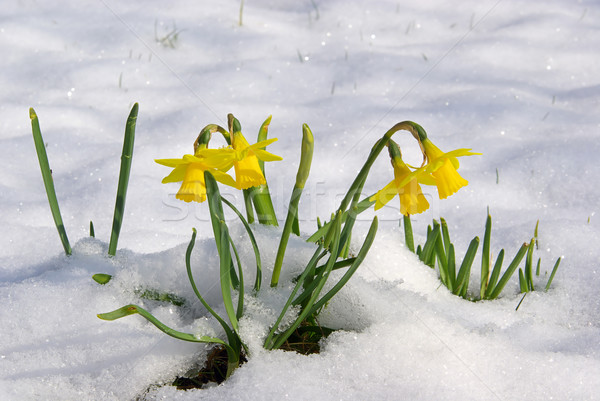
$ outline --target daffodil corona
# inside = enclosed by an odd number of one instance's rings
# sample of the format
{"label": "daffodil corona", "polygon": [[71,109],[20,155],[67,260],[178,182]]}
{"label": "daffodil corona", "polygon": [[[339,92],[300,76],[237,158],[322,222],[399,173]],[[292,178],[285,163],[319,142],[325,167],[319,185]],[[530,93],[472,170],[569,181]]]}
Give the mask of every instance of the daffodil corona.
{"label": "daffodil corona", "polygon": [[421,141],[427,160],[427,164],[424,168],[426,172],[431,174],[435,180],[435,184],[438,190],[439,198],[444,199],[455,193],[461,188],[467,185],[468,181],[461,177],[457,170],[460,166],[457,157],[476,155],[481,154],[470,152],[470,149],[458,149],[445,153],[432,143],[428,138],[421,139]]}
{"label": "daffodil corona", "polygon": [[180,159],[160,159],[154,160],[159,164],[174,168],[172,172],[162,180],[162,183],[179,182],[183,182],[175,198],[188,202],[194,201],[198,202],[202,202],[206,200],[206,190],[204,178],[204,171],[209,170],[213,175],[217,181],[236,188],[236,184],[232,177],[222,171],[218,171],[219,164],[215,164],[214,161],[219,161],[219,158],[212,156],[212,160],[194,155],[187,154]]}
{"label": "daffodil corona", "polygon": [[235,170],[237,189],[246,189],[252,187],[266,184],[266,180],[257,160],[268,161],[277,161],[282,160],[282,158],[266,151],[263,148],[277,140],[276,138],[263,141],[250,145],[241,132],[234,132],[232,139],[232,146],[235,153],[235,160],[232,162]]}

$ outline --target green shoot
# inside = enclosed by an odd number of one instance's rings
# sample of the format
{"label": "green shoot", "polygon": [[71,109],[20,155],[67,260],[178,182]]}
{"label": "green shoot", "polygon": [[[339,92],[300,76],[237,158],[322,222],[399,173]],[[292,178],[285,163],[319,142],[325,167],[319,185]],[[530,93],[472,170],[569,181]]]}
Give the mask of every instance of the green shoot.
{"label": "green shoot", "polygon": [[138,103],[135,103],[131,111],[127,120],[121,160],[121,164],[119,178],[116,201],[115,204],[113,222],[109,246],[108,254],[112,256],[116,254],[117,245],[123,220],[126,196],[131,167],[136,123],[138,111]]}
{"label": "green shoot", "polygon": [[277,287],[286,249],[290,234],[296,225],[297,234],[299,234],[299,230],[297,226],[298,218],[298,207],[301,195],[310,171],[312,160],[314,145],[314,137],[308,125],[303,124],[303,133],[301,157],[296,178],[288,208],[288,212],[282,233],[277,253],[271,281],[271,287]]}
{"label": "green shoot", "polygon": [[414,253],[415,252],[414,239],[410,215],[403,215],[403,222],[405,239],[405,243],[407,247],[410,251]]}
{"label": "green shoot", "polygon": [[29,108],[33,137],[44,183],[52,215],[66,255],[71,255],[72,251],[62,219],[55,191],[52,175],[52,170],[50,169],[47,155],[39,124],[38,118],[33,108]]}
{"label": "green shoot", "polygon": [[545,288],[546,291],[548,291],[550,287],[555,275],[560,263],[562,258],[560,256],[555,263],[555,264],[552,271]]}

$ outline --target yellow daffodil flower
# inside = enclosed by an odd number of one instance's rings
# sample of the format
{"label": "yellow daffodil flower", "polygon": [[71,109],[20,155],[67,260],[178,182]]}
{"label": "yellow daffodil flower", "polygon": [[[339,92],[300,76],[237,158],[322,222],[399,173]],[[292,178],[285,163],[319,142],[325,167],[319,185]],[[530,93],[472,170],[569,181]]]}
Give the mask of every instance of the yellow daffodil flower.
{"label": "yellow daffodil flower", "polygon": [[461,188],[467,185],[469,182],[459,175],[457,171],[459,164],[457,157],[476,155],[481,155],[477,153],[470,152],[470,149],[458,149],[445,153],[433,144],[428,138],[423,138],[421,142],[427,158],[427,164],[422,168],[426,173],[431,174],[435,180],[435,184],[437,187],[440,199],[444,199],[455,193]]}
{"label": "yellow daffodil flower", "polygon": [[370,198],[370,201],[376,200],[375,209],[376,211],[386,204],[397,195],[399,195],[400,201],[400,212],[404,215],[409,215],[421,213],[429,208],[429,204],[422,192],[419,182],[426,183],[431,183],[432,181],[429,175],[422,169],[412,172],[399,155],[391,158],[391,160],[394,171],[394,179],[382,189]]}
{"label": "yellow daffodil flower", "polygon": [[[204,171],[210,171],[218,182],[234,187],[238,187],[232,177],[220,170],[228,170],[226,161],[227,155],[226,151],[220,154],[224,157],[219,158],[216,152],[209,152],[209,157],[200,157],[197,155],[185,155],[180,159],[160,159],[154,160],[159,164],[169,167],[175,168],[169,175],[162,180],[162,183],[179,182],[183,182],[175,198],[188,202],[194,201],[198,202],[202,202],[206,200],[206,190],[204,176]],[[219,149],[209,149],[214,150],[219,151]]]}
{"label": "yellow daffodil flower", "polygon": [[263,148],[277,140],[276,138],[263,141],[250,145],[244,137],[241,132],[234,132],[232,139],[232,146],[235,153],[233,164],[235,170],[237,189],[246,189],[255,186],[266,184],[266,180],[259,165],[258,160],[267,161],[277,161],[282,160],[282,158],[260,148]]}

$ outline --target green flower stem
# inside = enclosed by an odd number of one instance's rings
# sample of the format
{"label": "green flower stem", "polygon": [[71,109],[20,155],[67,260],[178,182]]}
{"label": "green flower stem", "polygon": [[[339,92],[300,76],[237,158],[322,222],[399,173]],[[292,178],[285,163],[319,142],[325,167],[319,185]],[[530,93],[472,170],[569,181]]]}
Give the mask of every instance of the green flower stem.
{"label": "green flower stem", "polygon": [[[358,214],[367,209],[362,209],[358,208],[359,200],[361,192],[367,177],[373,164],[390,139],[397,131],[404,130],[408,131],[421,143],[422,138],[428,137],[421,126],[411,121],[404,121],[396,124],[386,132],[380,140],[379,139],[373,147],[365,163],[359,172],[339,206],[338,211],[344,213],[349,212],[351,219],[344,218],[345,224],[342,233],[342,246],[339,250],[343,250],[345,245],[348,240],[356,218]],[[308,239],[314,242],[323,237],[321,236],[316,237],[316,233]]]}
{"label": "green flower stem", "polygon": [[296,186],[294,186],[288,209],[288,213],[285,222],[276,257],[271,280],[271,287],[277,287],[285,253],[290,234],[291,234],[294,221],[297,217],[299,200],[303,189]]}
{"label": "green flower stem", "polygon": [[131,167],[136,123],[138,111],[138,103],[135,103],[127,119],[123,146],[119,179],[111,235],[109,246],[108,254],[112,256],[116,254],[117,245],[124,214],[125,203],[127,190]]}
{"label": "green flower stem", "polygon": [[307,124],[303,124],[303,135],[301,147],[301,157],[296,177],[296,181],[291,196],[288,211],[278,249],[271,281],[271,286],[276,287],[278,283],[285,253],[290,234],[292,230],[299,236],[298,217],[298,206],[303,189],[308,178],[311,166],[314,148],[314,137],[310,129]]}
{"label": "green flower stem", "polygon": [[66,255],[71,255],[72,251],[62,219],[56,195],[52,176],[52,172],[50,168],[46,151],[39,124],[38,118],[33,108],[29,108],[33,137],[44,183],[53,219],[64,249]]}

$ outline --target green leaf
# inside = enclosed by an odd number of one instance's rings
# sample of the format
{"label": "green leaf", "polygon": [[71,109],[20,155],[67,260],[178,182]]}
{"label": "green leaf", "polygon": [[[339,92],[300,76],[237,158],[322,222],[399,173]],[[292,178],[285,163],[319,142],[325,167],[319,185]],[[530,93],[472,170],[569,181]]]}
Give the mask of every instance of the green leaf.
{"label": "green leaf", "polygon": [[555,275],[560,263],[562,258],[560,257],[559,257],[556,262],[554,266],[548,281],[546,286],[545,289],[547,292],[550,287]]}
{"label": "green leaf", "polygon": [[131,167],[135,133],[136,124],[138,112],[138,103],[135,103],[128,117],[126,124],[124,140],[121,158],[121,162],[117,194],[114,211],[113,222],[109,246],[108,255],[115,256],[124,214],[125,203]]}
{"label": "green leaf", "polygon": [[240,258],[234,243],[230,235],[227,233],[229,240],[230,246],[234,253],[237,266],[238,266],[238,275],[240,284],[238,290],[239,290],[238,295],[238,302],[236,312],[236,316],[237,320],[241,319],[243,312],[244,290],[244,284],[242,266]]}
{"label": "green leaf", "polygon": [[103,285],[108,283],[112,278],[112,276],[108,274],[98,273],[99,274],[94,274],[92,277],[94,281],[95,281],[99,284]]}
{"label": "green leaf", "polygon": [[525,293],[529,291],[529,289],[526,277],[523,271],[524,270],[520,268],[519,271],[519,279],[520,291],[521,293]]}
{"label": "green leaf", "polygon": [[110,321],[134,314],[139,314],[155,326],[164,333],[177,339],[190,342],[203,343],[216,343],[224,346],[228,356],[228,368],[226,377],[229,377],[235,368],[239,367],[240,350],[233,347],[229,344],[219,338],[207,336],[201,336],[178,331],[167,326],[161,322],[146,310],[139,306],[130,304],[111,312],[96,315],[101,319]]}
{"label": "green leaf", "polygon": [[181,340],[192,342],[217,343],[228,346],[224,341],[218,338],[203,336],[199,336],[187,333],[180,332],[170,328],[161,322],[150,313],[138,305],[129,304],[111,312],[96,315],[103,320],[111,321],[134,314],[138,314],[145,318],[166,334]]}
{"label": "green leaf", "polygon": [[486,293],[484,299],[488,299],[492,291],[496,285],[498,279],[500,274],[504,256],[504,249],[501,249],[497,257],[486,289]]}
{"label": "green leaf", "polygon": [[260,252],[257,244],[256,239],[249,225],[249,222],[246,221],[243,216],[235,206],[225,198],[221,198],[222,202],[229,206],[236,214],[244,226],[249,237],[254,251],[256,262],[256,277],[253,291],[257,292],[260,290],[262,278],[262,266]]}
{"label": "green leaf", "polygon": [[535,244],[535,238],[532,238],[528,247],[525,265],[525,269],[524,273],[527,286],[529,291],[534,291],[533,278],[533,270],[532,266],[533,262],[532,257],[533,259],[533,251]]}
{"label": "green leaf", "polygon": [[95,237],[95,232],[93,223],[90,219],[89,236],[91,237]]}
{"label": "green leaf", "polygon": [[515,256],[505,272],[498,283],[491,292],[487,299],[496,299],[502,291],[505,286],[512,275],[522,260],[524,256],[527,251],[527,244],[523,244]]}
{"label": "green leaf", "polygon": [[486,220],[485,231],[483,242],[482,254],[481,269],[480,292],[480,297],[483,299],[486,293],[488,285],[490,270],[489,272],[490,260],[490,249],[491,229],[492,223],[491,216],[489,213]]}
{"label": "green leaf", "polygon": [[426,241],[421,252],[420,257],[421,261],[430,267],[434,269],[435,263],[435,249],[438,238],[440,234],[440,228],[439,223],[434,229],[428,228],[428,232]]}
{"label": "green leaf", "polygon": [[410,215],[403,215],[403,223],[405,239],[405,243],[407,247],[411,252],[415,253],[414,239],[412,226],[411,222]]}
{"label": "green leaf", "polygon": [[455,251],[454,245],[451,242],[449,246],[448,258],[448,262],[447,273],[448,279],[447,288],[453,293],[456,285]]}
{"label": "green leaf", "polygon": [[[220,242],[222,238],[221,231],[221,222],[225,222],[221,195],[217,183],[213,176],[209,171],[205,171],[204,173],[207,196],[214,236],[217,248],[220,255],[222,250],[226,250],[229,254],[229,242],[227,238],[225,243]],[[239,281],[236,274],[233,264],[231,263],[229,270],[231,277],[231,285],[237,289],[239,285]]]}
{"label": "green leaf", "polygon": [[475,237],[470,243],[459,269],[458,275],[456,281],[456,285],[454,291],[455,294],[466,298],[466,293],[468,289],[470,274],[471,267],[475,257],[478,248],[479,242],[479,237]]}
{"label": "green leaf", "polygon": [[52,177],[52,171],[50,168],[46,151],[39,124],[38,118],[33,108],[30,108],[29,112],[31,121],[33,138],[45,188],[54,222],[66,255],[71,255],[72,251],[62,219]]}
{"label": "green leaf", "polygon": [[236,311],[233,303],[231,290],[233,285],[232,282],[232,261],[229,246],[230,246],[228,229],[224,221],[221,221],[220,234],[221,232],[221,248],[219,249],[220,261],[220,277],[221,291],[226,312],[230,320],[233,331],[237,333],[238,331],[238,320]]}
{"label": "green leaf", "polygon": [[185,260],[188,277],[193,290],[195,294],[202,304],[213,317],[217,320],[224,330],[228,339],[229,344],[231,344],[235,348],[241,341],[235,332],[234,333],[224,320],[216,313],[204,299],[201,295],[195,283],[191,269],[191,254],[194,247],[196,235],[197,233],[195,228],[193,228],[193,232],[191,240],[187,248]]}

